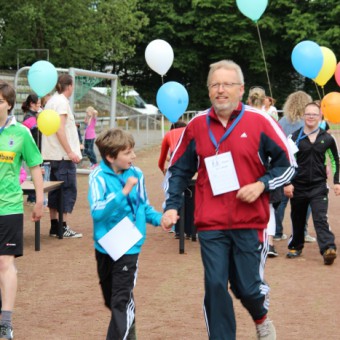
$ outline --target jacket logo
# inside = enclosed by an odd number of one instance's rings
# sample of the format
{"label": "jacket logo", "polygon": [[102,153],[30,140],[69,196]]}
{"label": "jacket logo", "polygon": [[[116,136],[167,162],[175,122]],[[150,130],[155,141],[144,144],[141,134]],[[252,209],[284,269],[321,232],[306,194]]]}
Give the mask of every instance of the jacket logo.
{"label": "jacket logo", "polygon": [[240,137],[243,138],[247,138],[247,135],[245,131]]}

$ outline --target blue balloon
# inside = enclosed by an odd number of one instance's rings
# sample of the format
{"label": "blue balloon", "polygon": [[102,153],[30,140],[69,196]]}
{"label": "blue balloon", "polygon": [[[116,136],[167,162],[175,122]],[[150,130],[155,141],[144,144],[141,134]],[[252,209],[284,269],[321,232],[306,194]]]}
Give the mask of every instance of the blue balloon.
{"label": "blue balloon", "polygon": [[293,49],[291,57],[292,63],[294,67],[297,72],[304,76],[312,79],[316,77],[321,69],[323,64],[323,54],[321,49],[319,45],[315,42],[306,40],[299,43]]}
{"label": "blue balloon", "polygon": [[159,89],[157,93],[156,100],[158,107],[160,111],[169,121],[173,123],[177,122],[179,118],[183,115],[187,108],[189,103],[189,98],[188,93],[184,86],[179,83],[174,81],[170,81],[162,85]]}
{"label": "blue balloon", "polygon": [[41,60],[34,63],[30,68],[28,72],[28,81],[31,88],[40,98],[51,92],[54,88],[57,82],[58,74],[56,68],[49,61]]}
{"label": "blue balloon", "polygon": [[257,22],[264,12],[268,4],[268,0],[237,0],[236,2],[237,6],[241,13],[255,22]]}

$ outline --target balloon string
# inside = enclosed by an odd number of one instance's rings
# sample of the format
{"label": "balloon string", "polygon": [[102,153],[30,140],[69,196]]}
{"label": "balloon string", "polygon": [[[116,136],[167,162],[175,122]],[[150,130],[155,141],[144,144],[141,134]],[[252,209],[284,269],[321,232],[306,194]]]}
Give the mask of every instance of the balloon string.
{"label": "balloon string", "polygon": [[[325,96],[324,87],[325,86],[322,86],[322,90],[323,98]],[[321,99],[321,98],[320,97],[320,99]]]}
{"label": "balloon string", "polygon": [[164,80],[163,75],[161,75],[162,85],[164,84]]}
{"label": "balloon string", "polygon": [[317,92],[320,100],[321,100],[321,96],[317,85],[316,82],[314,82],[316,89]]}
{"label": "balloon string", "polygon": [[271,97],[273,98],[271,86],[270,80],[267,67],[264,51],[261,37],[259,27],[257,21],[256,23],[257,30],[258,32],[259,40],[261,48],[263,58],[264,62],[265,69],[267,77],[268,83],[270,94]]}

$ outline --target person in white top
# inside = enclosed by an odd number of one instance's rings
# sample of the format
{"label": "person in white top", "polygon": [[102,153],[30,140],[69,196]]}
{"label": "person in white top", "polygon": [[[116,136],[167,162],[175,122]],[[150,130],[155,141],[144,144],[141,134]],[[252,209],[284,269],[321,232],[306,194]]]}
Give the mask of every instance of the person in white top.
{"label": "person in white top", "polygon": [[262,110],[268,114],[274,119],[277,121],[278,121],[279,117],[278,118],[278,113],[276,107],[274,106],[275,102],[275,101],[272,97],[268,96],[265,96],[264,103]]}
{"label": "person in white top", "polygon": [[[268,222],[267,230],[268,238],[268,257],[272,258],[278,256],[277,252],[274,245],[274,238],[276,227],[275,209],[276,209],[278,205],[281,201],[282,195],[282,188],[279,188],[270,192],[270,218]],[[248,99],[247,104],[264,112],[265,112],[264,108],[265,106],[266,98],[272,98],[265,95],[265,90],[261,87],[255,87],[257,86],[251,88],[248,95]]]}
{"label": "person in white top", "polygon": [[[67,74],[63,74],[58,77],[58,81],[56,87],[56,91],[46,104],[45,109],[50,109],[55,111],[59,114],[61,123],[59,129],[56,133],[49,136],[42,135],[42,155],[44,160],[50,162],[51,166],[50,181],[63,181],[63,238],[79,238],[83,235],[74,231],[67,225],[67,218],[68,214],[72,213],[77,196],[76,168],[76,164],[79,163],[82,157],[80,149],[80,144],[74,116],[69,105],[69,99],[73,92],[73,80],[71,76]],[[51,225],[50,236],[56,237],[58,228],[58,206],[60,190],[50,192],[48,196],[48,206],[50,210]]]}

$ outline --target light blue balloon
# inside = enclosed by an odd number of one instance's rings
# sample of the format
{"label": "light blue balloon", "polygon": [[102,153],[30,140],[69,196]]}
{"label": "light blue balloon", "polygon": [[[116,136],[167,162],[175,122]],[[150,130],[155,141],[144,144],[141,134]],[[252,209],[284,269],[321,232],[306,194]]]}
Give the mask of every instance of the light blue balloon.
{"label": "light blue balloon", "polygon": [[306,40],[299,43],[293,49],[291,57],[292,63],[294,67],[297,72],[304,76],[312,79],[316,77],[321,69],[323,64],[323,54],[321,49],[319,45],[315,42]]}
{"label": "light blue balloon", "polygon": [[174,81],[170,81],[162,85],[159,89],[157,93],[156,99],[157,105],[160,111],[169,121],[173,123],[177,122],[179,118],[183,115],[187,108],[189,103],[189,98],[188,93],[184,86],[179,83]]}
{"label": "light blue balloon", "polygon": [[268,0],[236,0],[236,2],[237,6],[241,13],[255,22],[257,22],[264,12],[268,4]]}
{"label": "light blue balloon", "polygon": [[41,60],[34,63],[30,68],[28,72],[28,81],[31,88],[38,96],[38,97],[42,97],[51,92],[54,88],[57,82],[58,74],[56,68],[49,61]]}

